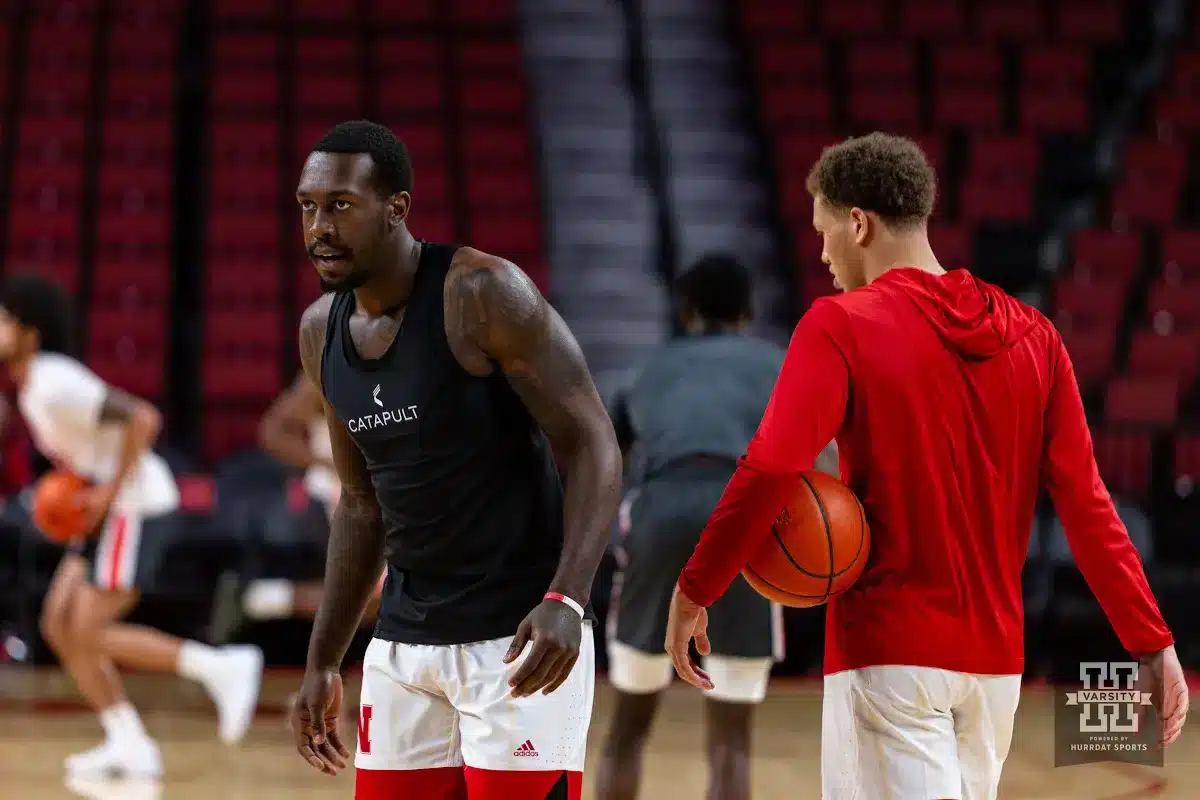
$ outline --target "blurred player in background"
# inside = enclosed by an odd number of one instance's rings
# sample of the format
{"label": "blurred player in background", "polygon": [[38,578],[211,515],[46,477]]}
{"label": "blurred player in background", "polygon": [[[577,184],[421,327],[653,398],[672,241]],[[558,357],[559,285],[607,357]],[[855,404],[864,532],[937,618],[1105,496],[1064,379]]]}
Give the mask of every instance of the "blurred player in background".
{"label": "blurred player in background", "polygon": [[[628,502],[628,530],[623,530],[608,626],[609,680],[619,694],[596,783],[598,800],[636,800],[642,757],[661,691],[668,687],[674,674],[669,656],[663,651],[668,609],[677,578],[762,417],[785,354],[772,343],[750,336],[753,288],[750,272],[732,256],[714,255],[702,259],[675,281],[684,334],[651,358],[628,389],[617,394],[609,408],[622,450],[633,453],[635,487]],[[703,660],[716,685],[706,696],[706,741],[710,774],[709,800],[741,800],[750,796],[750,745],[752,709],[764,700],[772,665],[783,657],[782,611],[738,577],[709,611],[712,651]],[[836,450],[825,455],[824,467],[837,474]]]}
{"label": "blurred player in background", "polygon": [[946,272],[929,245],[927,225],[935,200],[935,172],[911,140],[876,133],[827,148],[811,171],[807,185],[814,198],[813,225],[823,240],[823,259],[845,294],[817,300],[797,325],[767,413],[682,574],[672,607],[667,644],[681,676],[703,689],[721,679],[696,670],[687,653],[693,635],[702,653],[707,647],[703,611],[722,595],[759,548],[791,494],[797,472],[811,468],[819,449],[835,434],[847,483],[860,496],[873,532],[869,563],[855,587],[827,604],[821,781],[825,800],[890,797],[908,800],[995,798],[1011,739],[1024,665],[1021,577],[1039,488],[1045,482],[1081,570],[1123,643],[1140,663],[1160,713],[1162,743],[1176,739],[1187,712],[1187,687],[1173,644],[1130,540],[1098,473],[1074,369],[1058,331],[1042,314],[960,268]]}
{"label": "blurred player in background", "polygon": [[[309,499],[321,512],[319,516],[310,515],[304,519],[318,525],[320,529],[312,532],[312,538],[324,546],[328,539],[330,520],[342,487],[333,468],[331,445],[320,393],[302,373],[272,404],[260,422],[259,439],[261,447],[288,466],[304,470],[304,485]],[[253,579],[246,585],[224,583],[221,592],[235,591],[233,614],[223,600],[217,604],[221,611],[214,616],[221,620],[216,637],[223,641],[240,623],[243,616],[253,620],[300,618],[310,619],[315,616],[323,596],[322,580],[298,582],[283,578]],[[376,616],[383,580],[382,576],[363,616],[364,623],[372,623]]]}
{"label": "blurred player in background", "polygon": [[57,569],[42,607],[41,628],[44,637],[100,719],[106,739],[99,747],[67,758],[68,773],[120,771],[132,776],[157,776],[163,770],[159,750],[126,697],[115,665],[176,673],[201,683],[217,706],[220,737],[229,744],[242,739],[256,708],[262,670],[262,651],[253,646],[215,648],[121,621],[137,604],[143,591],[150,587],[180,499],[175,481],[164,461],[150,449],[161,428],[160,414],[151,404],[108,385],[69,355],[71,309],[60,288],[35,275],[11,275],[0,282],[0,353],[17,388],[17,406],[39,451],[61,468],[69,469],[92,483],[80,499],[93,534],[67,551]]}

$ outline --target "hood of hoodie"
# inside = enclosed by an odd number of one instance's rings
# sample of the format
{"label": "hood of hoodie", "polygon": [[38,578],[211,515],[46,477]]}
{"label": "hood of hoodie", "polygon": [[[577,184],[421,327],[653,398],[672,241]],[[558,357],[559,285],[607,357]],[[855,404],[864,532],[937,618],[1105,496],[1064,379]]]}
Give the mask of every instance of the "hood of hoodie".
{"label": "hood of hoodie", "polygon": [[992,285],[980,280],[964,269],[952,270],[938,276],[915,268],[892,269],[877,280],[877,284],[894,286],[913,302],[949,347],[965,357],[987,359],[1006,351],[1023,338],[1036,324],[1037,318],[1034,310]]}

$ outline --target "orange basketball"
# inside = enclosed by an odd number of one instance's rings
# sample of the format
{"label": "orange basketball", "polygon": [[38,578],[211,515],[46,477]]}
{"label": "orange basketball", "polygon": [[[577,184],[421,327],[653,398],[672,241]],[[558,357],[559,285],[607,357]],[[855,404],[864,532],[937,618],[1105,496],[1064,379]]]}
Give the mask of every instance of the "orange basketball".
{"label": "orange basketball", "polygon": [[56,469],[48,472],[38,481],[34,489],[32,509],[34,523],[48,538],[64,544],[89,532],[84,527],[84,515],[76,494],[87,486],[86,482],[76,474],[65,470]]}
{"label": "orange basketball", "polygon": [[839,480],[819,471],[808,471],[798,477],[796,495],[785,507],[772,527],[771,537],[742,573],[751,586],[762,595],[784,606],[797,607],[817,606],[849,589],[861,575],[870,550],[870,534],[862,505],[856,495]]}

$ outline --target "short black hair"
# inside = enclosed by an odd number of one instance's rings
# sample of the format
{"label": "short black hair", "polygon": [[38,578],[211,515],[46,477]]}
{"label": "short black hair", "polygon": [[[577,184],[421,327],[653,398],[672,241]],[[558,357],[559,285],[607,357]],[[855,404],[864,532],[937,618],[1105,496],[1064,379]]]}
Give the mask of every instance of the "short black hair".
{"label": "short black hair", "polygon": [[15,273],[5,277],[0,283],[0,305],[23,326],[36,330],[39,335],[41,350],[69,354],[72,349],[72,310],[70,301],[61,287],[40,275],[27,273]]}
{"label": "short black hair", "polygon": [[338,124],[324,135],[312,148],[312,152],[351,154],[366,153],[372,158],[376,183],[388,196],[403,192],[412,192],[413,184],[412,168],[407,147],[391,130],[382,125],[365,120],[355,120]]}
{"label": "short black hair", "polygon": [[845,209],[856,207],[876,213],[886,222],[900,228],[911,228],[924,223],[932,214],[936,193],[936,173],[923,152],[915,142],[905,137],[876,132],[865,136],[852,138],[826,148],[812,168],[807,180],[807,187],[812,196],[821,195],[833,206]]}
{"label": "short black hair", "polygon": [[753,283],[750,271],[731,254],[713,253],[702,257],[692,266],[676,278],[675,288],[683,302],[707,321],[718,323],[734,323],[750,317],[752,313],[752,297]]}

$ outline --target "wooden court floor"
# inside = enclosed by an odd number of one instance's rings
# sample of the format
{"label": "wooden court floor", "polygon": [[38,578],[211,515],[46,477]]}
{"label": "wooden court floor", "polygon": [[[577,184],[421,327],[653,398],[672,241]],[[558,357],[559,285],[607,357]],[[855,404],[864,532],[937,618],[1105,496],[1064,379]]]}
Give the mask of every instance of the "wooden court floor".
{"label": "wooden court floor", "polygon": [[[274,800],[278,798],[351,798],[352,775],[330,778],[316,774],[292,751],[281,710],[286,695],[298,686],[298,673],[270,673],[265,680],[260,714],[247,740],[235,749],[223,746],[215,739],[215,717],[200,689],[171,676],[133,675],[129,680],[129,692],[164,752],[167,776],[161,785],[99,784],[65,787],[62,771],[63,757],[98,743],[101,731],[93,716],[80,708],[76,695],[60,673],[0,667],[0,799],[43,800],[81,796],[107,800]],[[1146,798],[1200,799],[1200,733],[1188,730],[1167,755],[1167,766],[1162,770],[1109,764],[1052,769],[1052,713],[1049,693],[1033,689],[1023,695],[1013,748],[1006,767],[1001,797],[1013,800],[1142,800]],[[753,779],[755,798],[819,798],[819,683],[779,682],[758,715]],[[686,687],[678,686],[666,697],[652,740],[644,775],[643,798],[688,800],[704,797],[705,774],[700,750],[702,723],[698,696]],[[606,730],[612,692],[601,685],[591,734],[593,754]]]}

